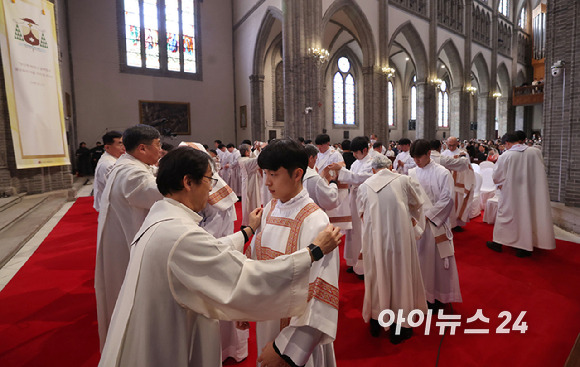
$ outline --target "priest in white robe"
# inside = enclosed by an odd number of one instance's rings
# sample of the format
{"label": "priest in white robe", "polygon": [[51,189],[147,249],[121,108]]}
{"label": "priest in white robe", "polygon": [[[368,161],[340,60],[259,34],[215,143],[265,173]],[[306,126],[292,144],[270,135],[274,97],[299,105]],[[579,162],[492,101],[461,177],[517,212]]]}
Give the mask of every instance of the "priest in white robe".
{"label": "priest in white robe", "polygon": [[238,161],[241,156],[239,150],[231,143],[227,145],[227,149],[229,153],[228,161],[229,177],[229,181],[226,181],[239,198],[241,195],[241,176]]}
{"label": "priest in white robe", "polygon": [[[348,198],[348,184],[340,182],[337,177],[329,177],[333,180],[337,182],[339,193],[339,204],[337,208],[326,211],[331,223],[340,227],[344,233],[352,228],[352,220]],[[317,158],[315,169],[321,176],[326,177],[326,173],[325,169],[331,164],[336,163],[344,163],[344,159],[340,153],[330,147],[330,137],[326,134],[319,134],[314,141],[319,151]]]}
{"label": "priest in white robe", "polygon": [[93,188],[94,203],[93,207],[99,213],[101,196],[106,184],[106,178],[112,167],[120,156],[125,153],[125,148],[122,141],[122,133],[115,131],[110,131],[102,136],[105,152],[100,158],[95,169]]}
{"label": "priest in white robe", "polygon": [[494,226],[493,241],[488,241],[487,246],[495,251],[502,252],[502,245],[515,248],[517,257],[526,257],[531,255],[534,248],[547,249],[555,249],[555,240],[548,185],[541,151],[536,148],[527,146],[519,143],[517,135],[508,133],[501,139],[507,149],[498,159],[493,174],[493,179],[501,192],[496,219]]}
{"label": "priest in white robe", "polygon": [[399,152],[395,158],[393,165],[393,169],[397,172],[401,174],[408,174],[408,171],[416,166],[416,165],[409,152],[410,147],[411,143],[410,139],[406,138],[401,138],[398,143],[399,148]]}
{"label": "priest in white robe", "polygon": [[98,326],[101,350],[104,344],[108,328],[119,291],[123,282],[130,255],[130,245],[153,204],[162,198],[155,182],[155,178],[151,172],[150,167],[158,162],[161,150],[160,135],[156,129],[147,125],[137,125],[126,130],[123,135],[123,140],[127,153],[121,156],[109,174],[102,198],[98,221],[96,265],[95,272],[95,292],[97,304],[97,314]]}
{"label": "priest in white robe", "polygon": [[[306,170],[308,159],[305,150],[298,142],[291,140],[280,140],[269,144],[261,153],[258,159],[260,166],[264,171],[266,183],[274,199],[263,209],[261,230],[253,239],[249,254],[253,259],[268,260],[308,248],[313,238],[329,223],[328,216],[312,201],[302,184],[303,175]],[[258,361],[263,366],[285,365],[284,362],[297,366],[318,367],[336,367],[333,345],[336,334],[338,315],[338,285],[339,255],[337,250],[312,266],[309,277],[310,288],[308,306],[304,312],[291,318],[275,318],[257,323],[257,343],[259,356]]]}
{"label": "priest in white robe", "polygon": [[262,177],[260,173],[260,169],[257,162],[257,158],[250,158],[251,150],[250,146],[246,144],[241,144],[239,151],[241,156],[238,160],[239,168],[241,175],[242,216],[242,225],[248,225],[249,217],[249,213],[256,208],[261,207],[261,199],[260,194],[262,183]]}
{"label": "priest in white robe", "polygon": [[462,302],[457,269],[454,253],[453,238],[449,220],[454,202],[453,180],[450,172],[442,166],[430,160],[430,144],[428,140],[420,139],[414,142],[410,150],[417,167],[410,170],[409,175],[420,183],[423,190],[423,209],[426,219],[425,231],[417,243],[418,252],[427,300],[432,308],[438,308],[447,303],[454,302]]}
{"label": "priest in white robe", "polygon": [[[214,180],[207,155],[187,147],[181,147],[169,153],[161,160],[158,179],[159,189],[166,198],[155,203],[131,245],[131,259],[113,317],[106,344],[101,357],[100,366],[179,366],[212,367],[221,366],[220,333],[218,320],[258,320],[302,314],[308,305],[308,281],[311,265],[317,253],[327,254],[338,245],[340,238],[338,229],[327,228],[314,239],[314,250],[304,249],[271,261],[258,262],[247,259],[241,252],[244,242],[254,233],[253,226],[218,240],[198,226],[201,217],[197,214],[205,205]],[[256,210],[251,225],[257,226],[260,221],[260,210]]]}
{"label": "priest in white robe", "polygon": [[380,332],[379,315],[384,309],[391,309],[397,316],[400,309],[405,321],[395,320],[396,323],[401,325],[401,331],[397,336],[395,323],[390,328],[390,340],[394,345],[411,336],[412,332],[407,319],[410,312],[417,309],[427,313],[427,305],[416,244],[416,240],[421,237],[425,224],[425,217],[422,209],[423,201],[419,183],[407,176],[391,172],[392,161],[384,156],[376,156],[371,163],[374,174],[358,187],[357,205],[363,225],[362,237],[363,241],[362,249],[365,272],[365,290],[362,314],[365,322],[370,323],[371,336],[378,337]]}
{"label": "priest in white robe", "polygon": [[317,173],[315,169],[316,159],[317,161],[318,149],[313,145],[309,144],[305,146],[308,157],[308,167],[306,173],[304,174],[303,185],[306,189],[311,199],[322,209],[327,212],[336,208],[339,204],[339,199],[337,182],[333,180],[328,181]]}
{"label": "priest in white robe", "polygon": [[342,183],[349,184],[350,188],[349,201],[350,213],[352,220],[352,230],[346,233],[344,252],[344,257],[348,266],[359,276],[364,275],[364,262],[361,261],[362,235],[361,230],[361,223],[356,199],[359,185],[373,175],[371,164],[371,157],[367,138],[363,136],[353,138],[351,145],[351,150],[357,160],[352,164],[350,170],[338,163],[334,163],[328,167],[332,170],[337,170],[338,174],[338,180]]}
{"label": "priest in white robe", "polygon": [[[452,152],[447,148],[444,154],[440,154],[441,144],[440,140],[431,140],[431,159],[451,171],[454,182],[454,204],[452,212],[450,216],[450,224],[453,231],[461,232],[469,220],[470,208],[475,192],[475,175],[472,169],[467,153],[463,150]],[[450,137],[447,144],[458,144],[457,138]],[[454,143],[450,139],[455,139]]]}

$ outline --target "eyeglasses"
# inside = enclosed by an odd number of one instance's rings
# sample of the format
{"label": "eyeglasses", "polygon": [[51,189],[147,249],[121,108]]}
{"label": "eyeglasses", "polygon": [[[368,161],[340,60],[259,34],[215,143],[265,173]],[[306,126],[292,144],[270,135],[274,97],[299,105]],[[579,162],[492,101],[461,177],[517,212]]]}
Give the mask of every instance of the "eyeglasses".
{"label": "eyeglasses", "polygon": [[211,184],[212,189],[213,188],[217,185],[218,181],[219,180],[209,176],[202,176],[209,179]]}

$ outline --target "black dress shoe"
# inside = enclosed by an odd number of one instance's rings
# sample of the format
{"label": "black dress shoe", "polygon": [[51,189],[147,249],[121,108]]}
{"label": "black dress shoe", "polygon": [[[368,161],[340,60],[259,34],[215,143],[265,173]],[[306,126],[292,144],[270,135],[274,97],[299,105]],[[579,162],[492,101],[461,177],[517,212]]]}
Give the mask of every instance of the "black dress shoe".
{"label": "black dress shoe", "polygon": [[399,335],[396,334],[396,325],[394,324],[392,325],[391,325],[389,338],[391,343],[396,345],[400,343],[405,340],[409,339],[413,334],[413,332],[412,328],[401,327],[400,330]]}
{"label": "black dress shoe", "polygon": [[349,266],[346,270],[347,273],[354,273],[354,270],[352,266],[350,268]]}
{"label": "black dress shoe", "polygon": [[492,241],[487,241],[486,243],[487,247],[494,251],[498,252],[502,252],[502,245],[496,242]]}
{"label": "black dress shoe", "polygon": [[457,232],[463,232],[465,231],[463,227],[459,226],[456,226],[452,228],[452,231]]}
{"label": "black dress shoe", "polygon": [[525,250],[521,249],[517,249],[516,254],[516,256],[521,258],[528,257],[532,255],[532,252],[530,251]]}
{"label": "black dress shoe", "polygon": [[370,321],[370,325],[369,327],[371,336],[374,337],[379,337],[381,329],[382,328],[377,320],[371,318]]}

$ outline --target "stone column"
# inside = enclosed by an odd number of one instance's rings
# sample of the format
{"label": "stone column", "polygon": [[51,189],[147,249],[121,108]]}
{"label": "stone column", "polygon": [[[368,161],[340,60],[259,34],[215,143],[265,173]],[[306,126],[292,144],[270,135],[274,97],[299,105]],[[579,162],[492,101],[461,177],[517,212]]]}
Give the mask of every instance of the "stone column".
{"label": "stone column", "polygon": [[477,139],[490,139],[494,137],[495,131],[495,99],[491,97],[487,93],[483,93],[478,95],[477,105],[478,103],[477,114],[478,127],[477,130]]}
{"label": "stone column", "polygon": [[509,109],[508,105],[509,99],[506,97],[501,97],[497,99],[498,107],[497,111],[498,111],[496,118],[498,119],[498,136],[500,137],[504,135],[508,130],[508,109]]}
{"label": "stone column", "polygon": [[469,134],[469,118],[470,94],[465,92],[461,86],[450,90],[449,101],[449,117],[450,135],[464,139],[468,138]]}
{"label": "stone column", "polygon": [[265,127],[265,118],[263,102],[264,100],[264,75],[250,75],[250,85],[252,97],[251,102],[251,133],[255,140],[264,141]]}
{"label": "stone column", "polygon": [[416,139],[420,139],[420,138],[429,140],[435,138],[436,116],[436,106],[435,99],[436,101],[435,86],[424,82],[416,82],[417,94]]}
{"label": "stone column", "polygon": [[520,130],[525,131],[524,122],[525,117],[524,116],[524,106],[516,106],[515,109],[515,130]]}

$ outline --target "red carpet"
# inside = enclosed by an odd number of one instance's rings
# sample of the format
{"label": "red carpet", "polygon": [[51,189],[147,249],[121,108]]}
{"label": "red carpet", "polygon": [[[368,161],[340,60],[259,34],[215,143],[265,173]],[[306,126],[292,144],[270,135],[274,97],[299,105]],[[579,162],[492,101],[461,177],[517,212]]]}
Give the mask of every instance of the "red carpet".
{"label": "red carpet", "polygon": [[[408,365],[434,365],[439,351],[439,366],[559,366],[563,365],[580,330],[580,270],[580,244],[558,241],[555,251],[534,251],[532,258],[518,259],[510,248],[505,248],[503,253],[495,253],[485,247],[485,241],[491,239],[492,227],[478,219],[468,225],[465,232],[455,235],[456,253],[464,303],[452,305],[454,313],[461,316],[461,325],[453,335],[440,336],[435,316],[432,321],[430,335],[424,335],[424,326],[416,328],[412,338],[394,347],[385,335],[377,339],[371,338],[361,316],[363,282],[345,271],[345,264],[341,265],[339,325],[335,347],[338,366],[380,366],[397,364]],[[36,252],[0,294],[0,366],[96,366],[99,358],[93,283],[96,227],[96,214],[92,208],[92,198],[80,198]],[[510,329],[521,311],[528,311],[523,319],[528,328],[525,334],[513,331],[508,334],[497,334],[496,329],[504,319],[497,316],[503,310],[511,312],[512,318],[505,328]],[[256,351],[255,342],[250,338],[250,357],[237,366],[255,366]],[[466,319],[471,317],[481,308],[489,324],[478,321],[466,326]],[[491,331],[488,335],[465,335],[464,328],[487,328]]]}

